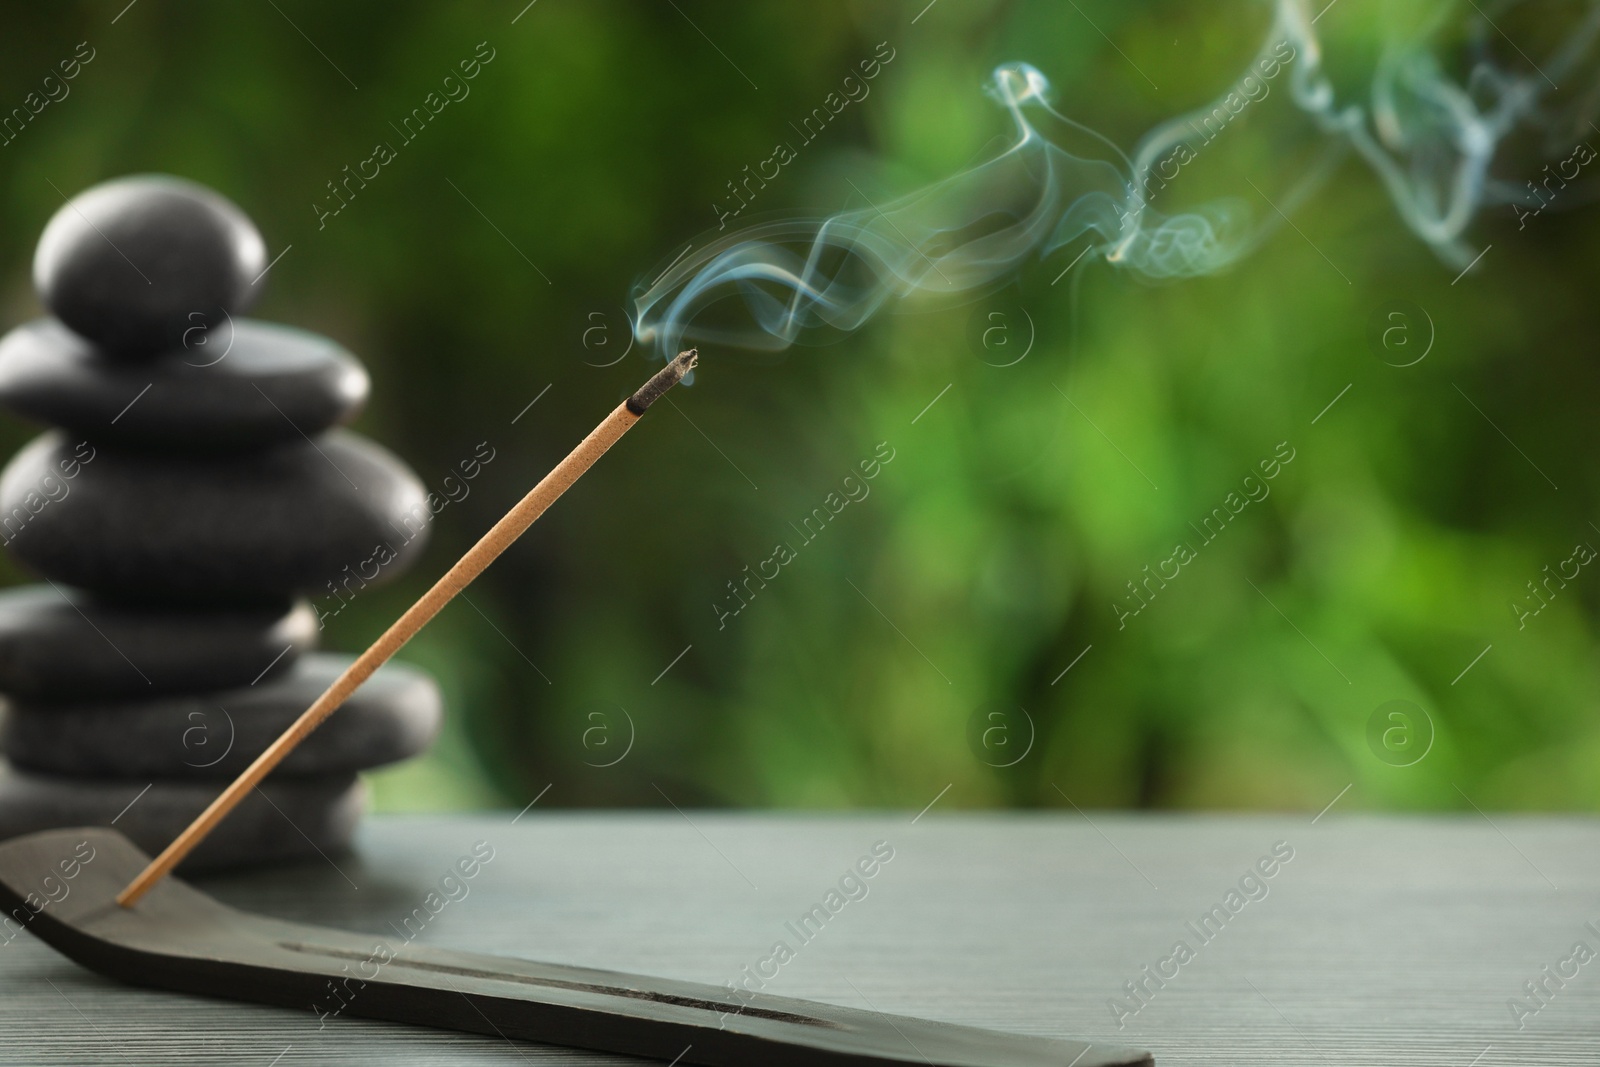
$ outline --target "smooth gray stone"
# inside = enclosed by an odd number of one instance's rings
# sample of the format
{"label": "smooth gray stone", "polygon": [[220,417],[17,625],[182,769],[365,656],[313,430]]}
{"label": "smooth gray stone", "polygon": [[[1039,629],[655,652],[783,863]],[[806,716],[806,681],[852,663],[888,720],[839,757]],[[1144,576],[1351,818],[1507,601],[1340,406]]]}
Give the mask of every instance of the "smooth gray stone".
{"label": "smooth gray stone", "polygon": [[[113,825],[153,856],[166,847],[219,793],[218,783],[87,779],[31,774],[12,769],[0,769],[0,840],[59,827]],[[346,851],[365,802],[365,788],[352,774],[324,778],[271,780],[250,794],[194,851],[178,870],[190,872],[334,855]]]}
{"label": "smooth gray stone", "polygon": [[353,418],[369,395],[369,376],[356,358],[328,338],[290,327],[235,317],[180,348],[136,364],[105,352],[56,321],[46,317],[19,326],[0,339],[0,404],[24,417],[67,429],[73,434],[106,444],[151,448],[252,448],[315,435]]}
{"label": "smooth gray stone", "polygon": [[49,220],[37,246],[33,263],[34,286],[42,303],[69,327],[124,359],[180,346],[187,331],[211,327],[248,308],[256,298],[267,262],[263,239],[246,215],[231,201],[197,183],[166,175],[135,175],[102,183],[76,195]]}
{"label": "smooth gray stone", "polygon": [[351,433],[336,431],[315,440],[237,456],[156,456],[89,447],[89,456],[58,431],[42,435],[18,453],[0,475],[0,537],[22,562],[51,579],[107,595],[150,602],[278,602],[294,592],[326,595],[359,596],[365,585],[386,580],[410,564],[425,546],[429,515],[425,491],[418,479],[386,449]]}
{"label": "smooth gray stone", "polygon": [[[143,701],[45,705],[13,704],[0,723],[0,750],[18,767],[32,771],[91,777],[231,780],[301,715],[350,663],[353,657],[314,653],[301,659],[290,673],[277,680],[231,690]],[[378,670],[358,691],[284,760],[274,776],[308,777],[366,769],[405,759],[423,752],[437,735],[442,713],[442,698],[432,678],[417,669],[392,663]]]}
{"label": "smooth gray stone", "polygon": [[288,608],[185,609],[143,608],[102,601],[79,591],[39,584],[0,592],[0,693],[23,702],[53,703],[105,698],[147,698],[157,694],[225,688],[278,677],[289,670],[301,654],[315,647],[318,630],[316,614],[304,600]]}

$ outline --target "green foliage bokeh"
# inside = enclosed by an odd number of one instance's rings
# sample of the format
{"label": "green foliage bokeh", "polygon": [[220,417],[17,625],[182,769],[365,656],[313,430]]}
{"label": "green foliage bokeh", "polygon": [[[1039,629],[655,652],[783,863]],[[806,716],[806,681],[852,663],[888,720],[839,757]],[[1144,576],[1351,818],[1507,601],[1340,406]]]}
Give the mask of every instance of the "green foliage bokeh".
{"label": "green foliage bokeh", "polygon": [[[1032,806],[1321,808],[1350,784],[1345,806],[1383,808],[1594,808],[1600,800],[1595,570],[1587,567],[1521,628],[1510,605],[1583,542],[1600,544],[1600,483],[1587,464],[1597,311],[1580,292],[1599,233],[1580,199],[1520,230],[1508,208],[1487,213],[1474,235],[1486,259],[1462,280],[1405,230],[1372,173],[1350,159],[1256,255],[1224,274],[1153,288],[1092,262],[1060,279],[1075,249],[1026,266],[1014,285],[959,306],[913,300],[853,336],[772,358],[709,348],[698,380],[656,411],[403,654],[445,686],[451,723],[432,755],[373,777],[382,809],[524,805],[549,784],[548,805],[910,806]],[[9,11],[0,107],[18,103],[82,40],[96,50],[70,90],[0,151],[0,273],[7,326],[37,313],[27,276],[34,240],[65,194],[129,171],[171,171],[217,187],[254,217],[279,261],[258,315],[330,334],[368,362],[375,392],[357,427],[402,454],[432,489],[484,441],[496,457],[438,519],[422,564],[329,620],[324,644],[353,651],[371,639],[655,365],[624,336],[627,292],[717,225],[715,203],[882,41],[896,51],[872,87],[763,191],[750,212],[818,215],[901,193],[969,166],[1009,131],[981,86],[996,62],[1025,59],[1052,78],[1061,108],[1122,144],[1234,82],[1269,21],[1263,3],[1002,2],[746,4],[606,0],[428,4],[160,3],[97,2]],[[1276,197],[1313,167],[1317,141],[1278,92],[1195,168],[1194,190],[1244,197],[1257,217],[1273,213],[1238,177]],[[328,189],[484,41],[494,51],[464,99],[451,104],[335,216],[317,219]],[[1118,622],[1136,582],[1286,441],[1295,459],[1137,615]],[[714,607],[883,443],[895,458],[734,617]],[[1428,357],[1410,368],[1386,365],[1368,342],[1374,314],[1401,297],[1425,309],[1437,334]],[[1412,766],[1386,764],[1368,744],[1368,719],[1397,698],[1425,710],[1435,736]],[[971,747],[974,714],[1026,708],[1033,746],[1013,767],[989,767]],[[1353,2],[1323,22],[1357,79],[1393,28]],[[1027,357],[1008,367],[974,339],[990,320],[1034,335]],[[0,427],[8,452],[34,431],[9,418]]]}

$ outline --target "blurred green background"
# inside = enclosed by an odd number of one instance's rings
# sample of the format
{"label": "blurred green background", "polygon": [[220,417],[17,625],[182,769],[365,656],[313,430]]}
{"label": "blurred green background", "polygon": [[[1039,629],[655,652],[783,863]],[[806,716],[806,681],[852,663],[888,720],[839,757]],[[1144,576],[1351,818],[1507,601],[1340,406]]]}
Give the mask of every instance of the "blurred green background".
{"label": "blurred green background", "polygon": [[[708,348],[695,384],[675,394],[404,653],[446,688],[450,726],[430,757],[371,776],[380,811],[524,805],[547,786],[547,805],[904,806],[996,807],[1322,808],[1349,784],[1341,808],[1600,807],[1596,616],[1600,568],[1586,567],[1520,628],[1512,604],[1584,542],[1600,546],[1600,478],[1589,463],[1598,307],[1581,293],[1600,233],[1581,187],[1521,231],[1508,206],[1485,213],[1473,237],[1490,252],[1462,279],[1405,230],[1372,173],[1350,160],[1253,258],[1219,276],[1153,288],[1064,252],[1029,265],[1014,285],[958,306],[915,301],[837,343],[767,357]],[[763,3],[554,0],[425,4],[99,1],[9,9],[0,106],[17,104],[84,40],[96,58],[0,155],[0,284],[6,326],[37,314],[28,275],[34,240],[65,194],[128,171],[171,171],[217,187],[255,218],[278,262],[258,315],[330,334],[368,362],[375,392],[357,427],[402,454],[431,489],[486,441],[496,457],[439,516],[423,563],[328,621],[326,647],[360,649],[653,367],[622,319],[629,291],[717,225],[716,203],[883,41],[895,52],[875,81],[762,192],[748,213],[824,214],[916,188],[993,153],[1008,124],[980,88],[997,62],[1031,61],[1053,80],[1059,106],[1129,148],[1145,130],[1236,82],[1268,27],[1266,3],[1099,0]],[[1277,89],[1193,167],[1192,194],[1241,196],[1258,219],[1311,167],[1317,141]],[[364,158],[483,41],[494,54],[470,88],[320,229],[328,182]],[[738,582],[879,448],[895,457],[739,614],[718,622]],[[1319,23],[1343,84],[1359,93],[1396,10],[1437,6],[1345,0]],[[1437,337],[1426,359],[1403,368],[1368,341],[1371,325],[1399,298],[1423,308]],[[1192,529],[1277,450],[1295,456],[1209,545]],[[1114,605],[1181,541],[1199,553],[1124,626]],[[1503,161],[1518,186],[1543,165],[1532,153]],[[7,454],[37,431],[6,418],[0,433]],[[1406,719],[1368,725],[1394,699],[1415,706]],[[1511,22],[1535,52],[1548,29]]]}

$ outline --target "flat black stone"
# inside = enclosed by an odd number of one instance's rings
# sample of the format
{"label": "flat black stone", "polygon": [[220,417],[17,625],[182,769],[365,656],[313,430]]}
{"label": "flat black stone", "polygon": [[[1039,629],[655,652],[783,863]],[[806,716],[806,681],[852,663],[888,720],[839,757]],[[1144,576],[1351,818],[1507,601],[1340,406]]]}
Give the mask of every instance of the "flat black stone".
{"label": "flat black stone", "polygon": [[0,538],[20,561],[51,579],[119,598],[154,603],[277,603],[295,591],[329,597],[333,581],[346,599],[408,567],[425,544],[429,514],[424,487],[402,463],[382,447],[348,432],[336,431],[318,438],[254,453],[214,456],[154,455],[90,448],[69,480],[64,473],[75,459],[75,443],[57,431],[43,435],[21,450],[0,475]]}
{"label": "flat black stone", "polygon": [[33,265],[34,284],[41,302],[68,326],[119,356],[135,357],[180,346],[250,306],[260,290],[256,281],[267,266],[264,242],[249,218],[232,202],[197,183],[166,175],[137,175],[104,182],[78,194],[51,217],[37,245]]}
{"label": "flat black stone", "polygon": [[329,339],[289,327],[237,317],[212,329],[204,345],[171,351],[141,363],[110,356],[54,319],[44,318],[19,326],[0,339],[0,404],[24,417],[61,427],[97,443],[152,448],[233,448],[263,446],[314,435],[354,417],[367,397],[370,378],[356,358]]}
{"label": "flat black stone", "polygon": [[[216,782],[110,781],[35,775],[0,767],[0,840],[62,827],[114,827],[144,850],[153,854],[166,847],[220,792]],[[189,856],[178,870],[191,872],[336,855],[347,850],[365,801],[365,787],[350,774],[330,778],[270,781],[251,793]]]}
{"label": "flat black stone", "polygon": [[[353,660],[346,656],[312,653],[281,678],[231,690],[142,701],[44,705],[13,703],[0,722],[0,749],[19,769],[88,777],[231,780],[293,723]],[[308,777],[366,769],[405,759],[425,751],[437,734],[443,708],[438,688],[428,674],[393,662],[379,669],[358,691],[284,760],[272,777]]]}
{"label": "flat black stone", "polygon": [[[15,927],[28,929],[63,954],[95,972],[132,985],[281,1006],[326,1017],[358,1016],[643,1057],[659,1063],[736,1067],[1152,1067],[1150,1053],[1076,1039],[1006,1033],[759,993],[743,997],[722,986],[446,949],[412,940],[446,899],[433,889],[375,934],[359,934],[233,910],[177,878],[164,878],[131,908],[117,906],[115,896],[150,860],[113,830],[63,829],[0,845],[0,907]],[[171,1010],[169,1002],[151,998],[151,1012]]]}
{"label": "flat black stone", "polygon": [[175,692],[211,690],[270,680],[286,673],[300,655],[315,646],[318,630],[315,611],[304,601],[287,608],[187,609],[142,608],[99,600],[79,591],[39,584],[0,592],[0,694],[28,703],[53,703],[109,698],[142,698]]}

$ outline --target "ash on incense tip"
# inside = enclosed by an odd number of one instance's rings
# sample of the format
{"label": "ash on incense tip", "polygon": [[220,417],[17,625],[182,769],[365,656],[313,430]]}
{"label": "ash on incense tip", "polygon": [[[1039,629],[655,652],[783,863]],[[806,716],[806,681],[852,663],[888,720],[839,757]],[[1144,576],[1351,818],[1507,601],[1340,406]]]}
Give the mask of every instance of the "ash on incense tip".
{"label": "ash on incense tip", "polygon": [[680,353],[633,394],[626,403],[628,410],[636,416],[642,416],[654,402],[684,378],[698,363],[698,349],[690,349]]}

